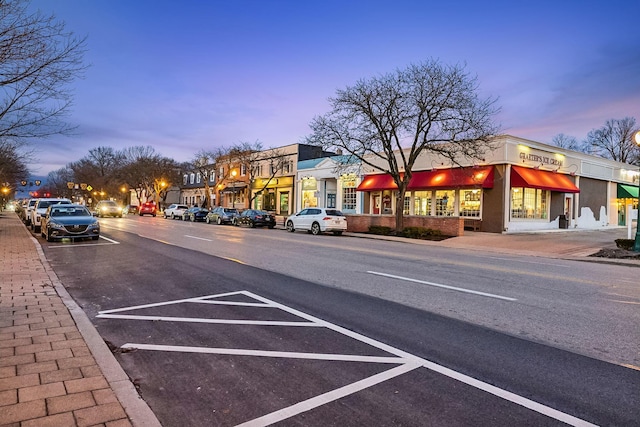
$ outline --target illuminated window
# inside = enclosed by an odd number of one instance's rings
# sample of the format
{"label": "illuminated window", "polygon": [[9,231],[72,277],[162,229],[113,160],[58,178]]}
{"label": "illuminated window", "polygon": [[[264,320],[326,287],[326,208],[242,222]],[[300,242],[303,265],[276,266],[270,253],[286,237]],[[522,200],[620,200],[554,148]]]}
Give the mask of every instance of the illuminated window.
{"label": "illuminated window", "polygon": [[415,191],[414,194],[414,215],[425,216],[431,216],[431,207],[432,203],[431,201],[432,195],[432,191]]}
{"label": "illuminated window", "polygon": [[529,188],[515,187],[511,189],[511,219],[548,219],[548,200],[549,192],[545,190]]}
{"label": "illuminated window", "polygon": [[435,210],[436,216],[453,216],[455,209],[455,191],[451,190],[441,190],[436,192],[436,212]]}
{"label": "illuminated window", "polygon": [[481,198],[482,192],[478,189],[471,190],[460,190],[460,204],[459,208],[460,216],[464,217],[468,217],[479,218],[481,210]]}

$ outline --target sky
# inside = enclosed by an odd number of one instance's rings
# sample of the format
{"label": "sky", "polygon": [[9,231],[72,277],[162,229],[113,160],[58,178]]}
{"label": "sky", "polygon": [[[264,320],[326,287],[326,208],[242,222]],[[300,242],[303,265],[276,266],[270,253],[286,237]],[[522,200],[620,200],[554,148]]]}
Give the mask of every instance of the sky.
{"label": "sky", "polygon": [[445,64],[465,64],[467,72],[477,76],[481,97],[497,97],[501,111],[496,118],[504,133],[548,144],[559,132],[583,140],[590,130],[603,126],[607,119],[640,118],[640,1],[539,0],[535,1],[429,0],[139,0],[32,0],[31,9],[55,15],[77,36],[87,36],[86,73],[73,84],[74,103],[67,120],[78,128],[74,137],[52,137],[35,143],[36,161],[29,165],[34,175],[45,175],[87,155],[90,149],[101,146],[119,149],[138,145],[151,146],[160,154],[180,162],[192,160],[199,150],[257,141],[267,148],[303,142],[312,119],[329,111],[328,97],[362,79],[375,77],[434,58]]}

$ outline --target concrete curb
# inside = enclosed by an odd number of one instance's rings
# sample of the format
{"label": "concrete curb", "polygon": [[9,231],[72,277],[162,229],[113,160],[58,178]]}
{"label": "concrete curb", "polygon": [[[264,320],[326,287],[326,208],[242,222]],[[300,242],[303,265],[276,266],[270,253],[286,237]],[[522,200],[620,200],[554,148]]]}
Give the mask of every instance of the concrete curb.
{"label": "concrete curb", "polygon": [[86,314],[71,297],[49,264],[38,241],[25,229],[35,246],[41,262],[55,289],[76,323],[77,327],[106,379],[133,425],[137,427],[161,427],[160,422],[144,400],[140,396],[127,375],[113,355]]}

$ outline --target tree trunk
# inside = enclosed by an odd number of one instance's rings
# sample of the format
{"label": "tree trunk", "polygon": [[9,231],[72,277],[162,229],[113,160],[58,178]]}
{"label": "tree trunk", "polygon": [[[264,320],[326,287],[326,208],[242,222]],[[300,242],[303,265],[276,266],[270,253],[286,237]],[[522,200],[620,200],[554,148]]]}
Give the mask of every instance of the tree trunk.
{"label": "tree trunk", "polygon": [[404,216],[403,212],[404,204],[404,200],[406,191],[405,188],[399,188],[398,191],[396,200],[395,223],[395,231],[396,235],[400,235],[404,228]]}

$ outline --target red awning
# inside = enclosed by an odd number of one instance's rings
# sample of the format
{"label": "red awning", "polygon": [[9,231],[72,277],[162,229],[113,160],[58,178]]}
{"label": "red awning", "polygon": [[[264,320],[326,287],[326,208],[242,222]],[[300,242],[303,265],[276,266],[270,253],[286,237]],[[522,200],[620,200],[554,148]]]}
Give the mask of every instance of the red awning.
{"label": "red awning", "polygon": [[[473,167],[414,172],[408,186],[408,190],[458,188],[493,188],[494,178],[494,166],[483,166],[481,167]],[[370,191],[397,190],[397,187],[391,176],[387,174],[379,174],[377,175],[367,175],[356,189],[359,191]]]}
{"label": "red awning", "polygon": [[511,187],[521,187],[534,188],[560,192],[569,193],[579,193],[580,191],[572,181],[569,176],[564,174],[521,167],[517,166],[512,166],[511,171]]}
{"label": "red awning", "polygon": [[376,175],[367,175],[363,180],[358,186],[356,190],[359,191],[372,191],[393,190],[397,190],[397,186],[390,174],[378,174]]}
{"label": "red awning", "polygon": [[493,188],[494,180],[494,166],[484,166],[480,167],[471,167],[414,172],[408,186],[408,190],[431,189],[460,188]]}

